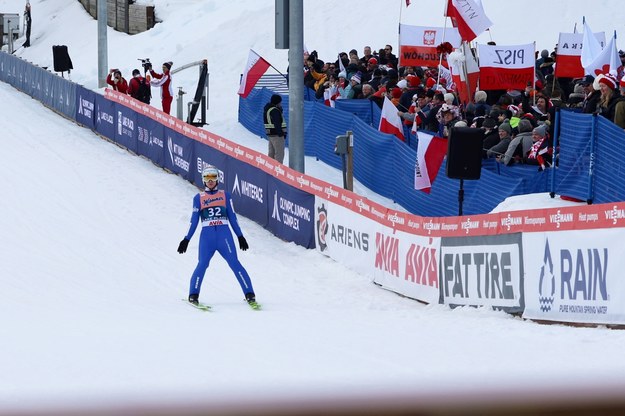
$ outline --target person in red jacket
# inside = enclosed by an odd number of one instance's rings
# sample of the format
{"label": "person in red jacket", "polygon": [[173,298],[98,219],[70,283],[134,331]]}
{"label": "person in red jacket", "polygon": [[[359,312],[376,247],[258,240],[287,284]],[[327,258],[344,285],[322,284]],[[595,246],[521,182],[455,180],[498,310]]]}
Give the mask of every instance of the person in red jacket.
{"label": "person in red jacket", "polygon": [[128,88],[128,84],[124,77],[123,79],[121,72],[115,68],[111,69],[107,77],[106,81],[113,89],[127,95]]}
{"label": "person in red jacket", "polygon": [[174,64],[171,62],[165,62],[162,67],[163,73],[161,74],[157,73],[152,69],[150,69],[150,72],[153,77],[151,81],[152,86],[161,87],[162,108],[164,112],[168,114],[170,113],[171,103],[173,100],[173,88],[171,82],[172,80],[170,72],[171,66]]}

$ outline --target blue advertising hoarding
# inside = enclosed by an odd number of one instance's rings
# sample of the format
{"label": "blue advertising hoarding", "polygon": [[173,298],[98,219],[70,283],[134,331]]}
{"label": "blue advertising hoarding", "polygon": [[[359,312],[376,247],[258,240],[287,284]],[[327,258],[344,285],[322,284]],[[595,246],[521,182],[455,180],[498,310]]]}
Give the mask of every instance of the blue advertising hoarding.
{"label": "blue advertising hoarding", "polygon": [[146,116],[137,113],[137,153],[148,158],[158,165],[163,167],[165,152],[164,127],[159,123]]}
{"label": "blue advertising hoarding", "polygon": [[178,174],[189,181],[193,181],[194,159],[194,145],[195,141],[184,136],[169,128],[164,127],[164,134],[166,147],[163,167],[173,172]]}
{"label": "blue advertising hoarding", "polygon": [[116,113],[115,110],[115,103],[98,94],[96,95],[95,110],[95,130],[101,135],[109,139],[114,140],[115,136],[116,121],[115,118]]}
{"label": "blue advertising hoarding", "polygon": [[263,226],[266,226],[268,221],[267,204],[267,189],[268,175],[261,170],[244,162],[237,160],[233,158],[229,158],[228,165],[228,172],[226,176],[226,185],[227,189],[231,194],[234,207],[237,212],[249,218]]}
{"label": "blue advertising hoarding", "polygon": [[[96,93],[81,86],[77,86],[76,95],[76,115],[75,120],[79,123],[91,129],[95,129],[95,101]],[[43,86],[44,97],[52,92],[47,89],[50,88],[51,79],[47,77],[42,78],[43,83],[42,88]]]}
{"label": "blue advertising hoarding", "polygon": [[314,208],[315,196],[308,193],[292,187],[276,179],[272,178],[268,180],[267,194],[268,221],[267,228],[271,231],[278,237],[288,241],[292,241],[307,248],[315,248],[314,217]]}
{"label": "blue advertising hoarding", "polygon": [[114,140],[121,145],[134,152],[137,152],[137,122],[136,124],[137,113],[133,110],[120,104],[115,104],[116,110],[116,126]]}

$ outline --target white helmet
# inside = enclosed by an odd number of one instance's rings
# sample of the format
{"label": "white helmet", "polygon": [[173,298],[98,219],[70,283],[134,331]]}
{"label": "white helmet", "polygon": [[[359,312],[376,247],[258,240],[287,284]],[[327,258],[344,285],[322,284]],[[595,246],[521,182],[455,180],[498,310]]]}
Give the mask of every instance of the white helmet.
{"label": "white helmet", "polygon": [[219,173],[218,169],[214,166],[212,165],[208,165],[203,169],[202,174],[203,183],[205,183],[209,180],[213,180],[217,182],[219,177]]}

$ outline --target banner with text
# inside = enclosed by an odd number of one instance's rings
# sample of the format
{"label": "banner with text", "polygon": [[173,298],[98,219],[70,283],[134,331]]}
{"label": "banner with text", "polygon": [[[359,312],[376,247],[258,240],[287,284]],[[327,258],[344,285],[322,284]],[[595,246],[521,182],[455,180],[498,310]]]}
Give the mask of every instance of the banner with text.
{"label": "banner with text", "polygon": [[503,45],[486,45],[478,44],[478,48],[480,72],[480,89],[484,90],[503,89],[511,89],[524,90],[528,84],[534,82],[535,60],[534,55],[535,45],[533,44],[507,46]]}
{"label": "banner with text", "polygon": [[[423,66],[438,67],[440,59],[440,55],[437,51],[437,46],[444,42],[448,42],[455,48],[460,47],[462,41],[459,33],[456,28],[429,27],[400,24],[400,35],[399,66]],[[447,67],[447,61],[443,58],[443,64]]]}
{"label": "banner with text", "polygon": [[268,220],[267,227],[270,230],[278,237],[288,241],[292,241],[307,248],[315,248],[314,217],[315,199],[314,195],[308,193],[297,189],[290,186],[277,179],[268,180],[267,193]]}
{"label": "banner with text", "polygon": [[[585,73],[581,63],[581,56],[583,44],[583,33],[560,33],[557,50],[555,72],[555,77],[564,77],[579,78],[583,77]],[[606,46],[605,32],[594,33],[602,48]]]}

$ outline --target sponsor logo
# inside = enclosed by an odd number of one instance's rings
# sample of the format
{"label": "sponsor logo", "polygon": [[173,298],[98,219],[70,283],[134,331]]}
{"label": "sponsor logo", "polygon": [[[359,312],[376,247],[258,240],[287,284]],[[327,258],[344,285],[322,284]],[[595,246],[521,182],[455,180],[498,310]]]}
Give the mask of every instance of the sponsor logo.
{"label": "sponsor logo", "polygon": [[610,210],[603,211],[605,212],[605,218],[608,220],[612,220],[612,225],[616,225],[620,219],[625,219],[625,210],[621,209],[618,209],[617,206],[612,206],[614,207]]}
{"label": "sponsor logo", "polygon": [[387,236],[377,231],[375,245],[376,243],[375,268],[376,268],[395,276],[399,277],[399,239],[391,236]]}
{"label": "sponsor logo", "polygon": [[325,251],[327,247],[326,236],[328,229],[327,210],[323,204],[317,209],[317,219],[316,223],[317,233],[317,242],[321,252]]}
{"label": "sponsor logo", "polygon": [[[94,109],[94,103],[88,100],[81,97],[79,99],[79,106],[78,113],[82,115],[87,118],[92,118]],[[46,85],[46,95],[48,95],[48,90]]]}
{"label": "sponsor logo", "polygon": [[[435,247],[429,246],[423,246],[415,244],[411,244],[406,256],[406,268],[404,278],[408,281],[421,285],[439,288],[437,257],[437,251]],[[430,244],[433,242],[430,238]]]}
{"label": "sponsor logo", "polygon": [[168,150],[172,164],[180,168],[186,172],[189,172],[190,163],[184,159],[184,148],[174,142],[172,138],[168,136]]}
{"label": "sponsor logo", "polygon": [[479,221],[473,221],[472,222],[470,218],[467,218],[467,220],[461,223],[461,228],[466,231],[465,232],[467,235],[471,229],[477,229],[481,226]]}
{"label": "sponsor logo", "polygon": [[501,226],[506,228],[506,230],[510,230],[512,226],[519,226],[523,224],[523,219],[520,217],[513,217],[510,213],[505,217],[501,218]]}
{"label": "sponsor logo", "polygon": [[561,210],[557,210],[556,214],[551,214],[549,217],[551,223],[555,223],[556,224],[556,228],[560,228],[561,224],[564,223],[572,223],[574,220],[574,215],[571,213],[564,213],[566,214],[561,213]]}
{"label": "sponsor logo", "polygon": [[232,193],[240,196],[244,196],[254,200],[262,204],[263,202],[263,188],[251,183],[244,180],[239,180],[238,175],[239,174],[235,175],[234,184],[232,189]]}
{"label": "sponsor logo", "polygon": [[279,222],[281,222],[294,230],[299,231],[300,229],[300,220],[311,222],[311,210],[285,198],[278,195],[277,189],[274,193],[274,204],[272,212],[272,218]]}
{"label": "sponsor logo", "polygon": [[609,293],[608,282],[608,272],[609,252],[607,248],[594,247],[586,248],[561,248],[557,250],[552,249],[547,238],[545,245],[544,254],[538,284],[538,297],[540,309],[544,314],[552,311],[567,314],[608,314]]}

